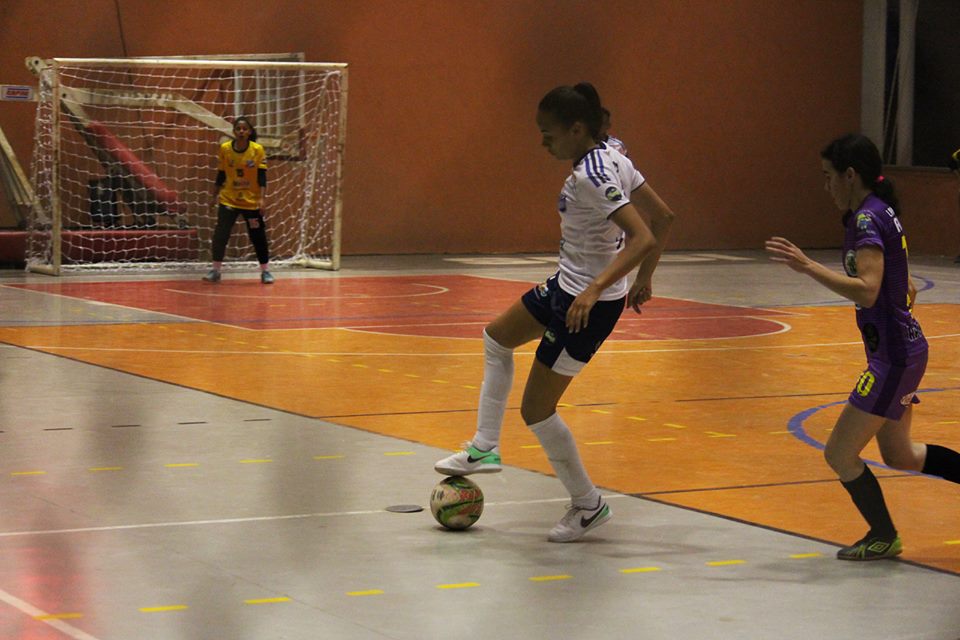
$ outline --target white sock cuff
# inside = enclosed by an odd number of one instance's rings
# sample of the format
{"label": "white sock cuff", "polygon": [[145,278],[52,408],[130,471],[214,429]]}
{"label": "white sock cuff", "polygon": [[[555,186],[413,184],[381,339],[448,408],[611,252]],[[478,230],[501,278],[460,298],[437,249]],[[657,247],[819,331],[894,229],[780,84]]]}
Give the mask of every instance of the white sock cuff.
{"label": "white sock cuff", "polygon": [[551,416],[539,422],[527,425],[529,429],[535,433],[537,433],[545,429],[548,429],[554,425],[558,424],[566,426],[562,419],[556,411]]}
{"label": "white sock cuff", "polygon": [[485,351],[490,354],[504,358],[508,357],[512,358],[513,350],[501,345],[487,333],[486,329],[484,329],[482,334]]}

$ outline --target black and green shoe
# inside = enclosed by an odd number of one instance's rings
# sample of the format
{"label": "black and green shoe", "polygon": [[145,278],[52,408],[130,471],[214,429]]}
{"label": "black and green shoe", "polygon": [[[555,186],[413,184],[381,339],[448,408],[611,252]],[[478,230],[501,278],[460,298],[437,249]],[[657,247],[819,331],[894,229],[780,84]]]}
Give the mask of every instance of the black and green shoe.
{"label": "black and green shoe", "polygon": [[837,558],[842,560],[859,561],[869,561],[895,557],[902,552],[902,544],[898,535],[892,539],[872,536],[868,536],[850,546],[842,548],[837,552]]}

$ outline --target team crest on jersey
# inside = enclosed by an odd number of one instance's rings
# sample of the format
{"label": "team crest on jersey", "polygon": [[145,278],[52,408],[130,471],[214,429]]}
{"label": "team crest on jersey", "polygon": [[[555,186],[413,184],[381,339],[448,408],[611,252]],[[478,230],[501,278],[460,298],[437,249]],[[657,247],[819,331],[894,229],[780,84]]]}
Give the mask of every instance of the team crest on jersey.
{"label": "team crest on jersey", "polygon": [[607,199],[613,202],[619,202],[623,197],[621,191],[614,186],[611,186],[606,189],[604,194]]}
{"label": "team crest on jersey", "polygon": [[844,267],[847,275],[853,277],[857,275],[856,254],[855,250],[849,250],[846,254],[844,258]]}

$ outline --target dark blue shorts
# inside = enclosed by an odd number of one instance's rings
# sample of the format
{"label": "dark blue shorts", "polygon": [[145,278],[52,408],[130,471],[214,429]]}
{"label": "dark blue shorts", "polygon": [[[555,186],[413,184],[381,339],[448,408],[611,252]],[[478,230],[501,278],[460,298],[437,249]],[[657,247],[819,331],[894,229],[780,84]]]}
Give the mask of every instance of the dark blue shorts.
{"label": "dark blue shorts", "polygon": [[927,365],[927,355],[925,351],[921,358],[910,364],[899,366],[881,361],[868,360],[868,368],[862,373],[849,397],[850,404],[868,413],[896,421],[900,419],[908,406],[919,401],[915,395]]}
{"label": "dark blue shorts", "polygon": [[609,301],[598,301],[591,310],[588,320],[588,326],[577,333],[568,333],[566,326],[566,314],[575,297],[560,289],[556,274],[523,295],[521,299],[526,308],[536,320],[546,327],[536,353],[536,359],[558,374],[572,377],[576,375],[597,351],[613,330],[625,306],[625,298]]}

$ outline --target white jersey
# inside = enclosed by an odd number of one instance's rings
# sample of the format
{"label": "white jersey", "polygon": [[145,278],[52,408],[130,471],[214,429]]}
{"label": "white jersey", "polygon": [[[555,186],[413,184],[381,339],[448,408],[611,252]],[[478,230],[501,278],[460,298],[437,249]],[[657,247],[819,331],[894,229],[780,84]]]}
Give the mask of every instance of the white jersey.
{"label": "white jersey", "polygon": [[[575,163],[571,175],[566,179],[559,199],[558,208],[561,219],[561,236],[558,284],[566,292],[575,296],[581,292],[611,263],[622,248],[624,237],[623,230],[609,219],[611,215],[629,202],[630,193],[641,186],[645,180],[629,159],[602,142]],[[626,275],[602,292],[599,300],[614,300],[624,297],[629,289]]]}
{"label": "white jersey", "polygon": [[606,145],[614,149],[620,153],[625,156],[629,156],[629,154],[625,143],[620,139],[610,135],[608,135],[606,140],[604,141]]}

